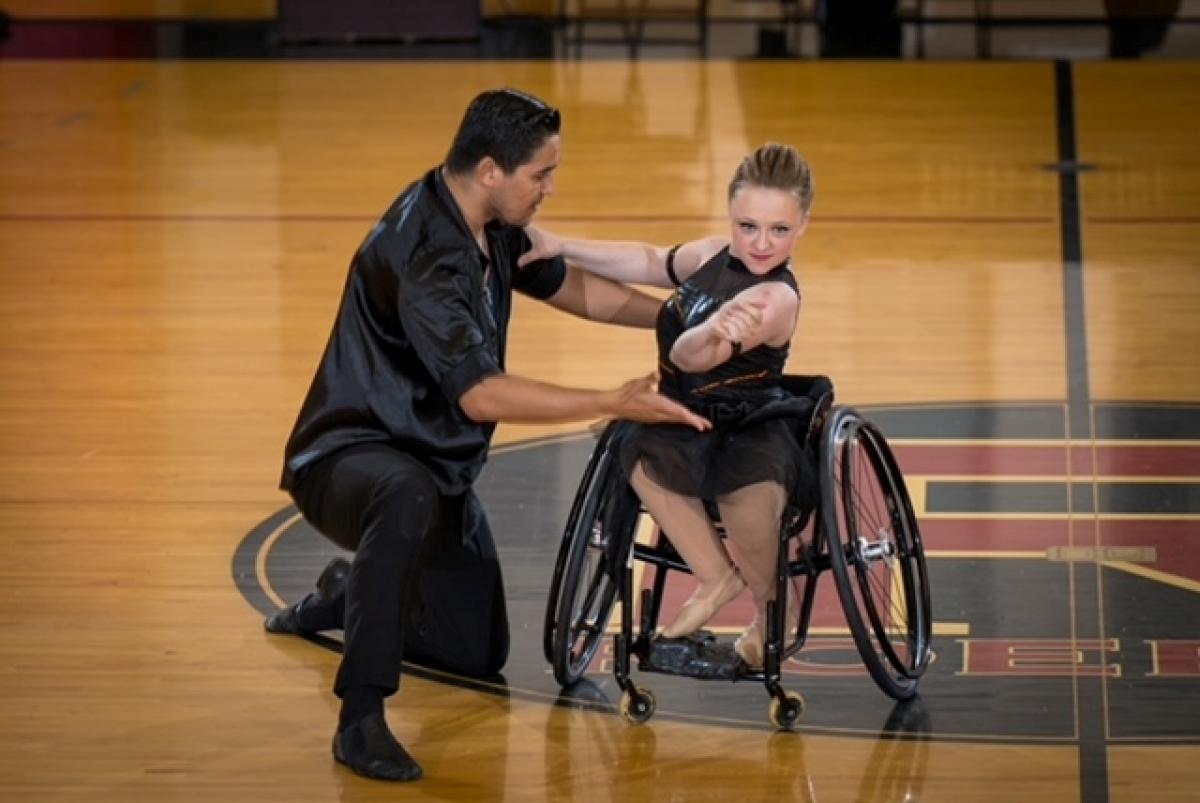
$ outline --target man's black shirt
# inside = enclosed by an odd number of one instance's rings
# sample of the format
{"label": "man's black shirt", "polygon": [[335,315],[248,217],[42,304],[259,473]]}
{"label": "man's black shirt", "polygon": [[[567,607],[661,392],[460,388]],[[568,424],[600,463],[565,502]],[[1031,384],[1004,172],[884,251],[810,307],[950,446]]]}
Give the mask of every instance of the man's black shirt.
{"label": "man's black shirt", "polygon": [[438,169],[406,188],[371,231],[354,256],[332,333],[286,448],[281,487],[290,491],[301,473],[316,460],[352,444],[384,441],[422,461],[445,494],[466,492],[483,467],[495,424],[474,422],[459,408],[458,397],[478,382],[504,370],[507,325],[511,314],[511,293],[515,289],[538,298],[548,298],[562,286],[566,268],[561,259],[541,261],[517,271],[516,260],[531,244],[523,229],[493,221],[485,227],[491,258],[491,293],[484,286],[488,260],[475,241]]}

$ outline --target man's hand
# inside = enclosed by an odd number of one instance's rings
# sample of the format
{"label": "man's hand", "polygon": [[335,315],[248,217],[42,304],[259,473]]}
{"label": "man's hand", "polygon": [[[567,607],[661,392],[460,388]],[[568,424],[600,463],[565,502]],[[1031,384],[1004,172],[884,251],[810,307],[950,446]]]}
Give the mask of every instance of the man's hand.
{"label": "man's hand", "polygon": [[460,395],[458,403],[463,413],[473,421],[481,422],[544,423],[590,420],[600,417],[611,417],[651,423],[680,423],[704,432],[712,427],[710,422],[654,390],[656,377],[651,375],[630,381],[615,390],[600,390],[564,387],[509,374],[499,373],[485,377]]}
{"label": "man's hand", "polygon": [[522,268],[534,261],[556,257],[562,253],[563,241],[555,235],[539,229],[533,225],[525,226],[525,232],[531,241],[531,248],[519,256],[517,262],[518,268]]}
{"label": "man's hand", "polygon": [[695,414],[679,403],[659,393],[655,389],[657,378],[653,373],[646,376],[629,381],[616,391],[617,398],[614,412],[617,418],[625,419],[649,423],[678,423],[690,426],[702,432],[711,429],[712,425],[708,420]]}

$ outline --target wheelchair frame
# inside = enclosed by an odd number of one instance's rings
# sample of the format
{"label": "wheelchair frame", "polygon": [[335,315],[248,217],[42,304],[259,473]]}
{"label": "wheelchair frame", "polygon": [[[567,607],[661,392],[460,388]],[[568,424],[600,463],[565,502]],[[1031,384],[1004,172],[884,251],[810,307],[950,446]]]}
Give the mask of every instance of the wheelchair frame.
{"label": "wheelchair frame", "polygon": [[[804,646],[812,618],[818,577],[831,568],[854,643],[873,679],[884,692],[899,701],[913,697],[929,660],[932,625],[929,586],[923,543],[900,469],[880,430],[851,407],[833,405],[833,386],[827,377],[785,376],[784,384],[792,399],[755,414],[754,421],[783,416],[794,423],[800,442],[815,450],[820,494],[815,511],[802,511],[789,504],[780,526],[775,600],[785,600],[792,584],[803,577],[792,622],[787,621],[787,605],[768,603],[764,666],[736,678],[762,682],[771,696],[769,719],[779,729],[792,729],[803,712],[803,697],[782,687],[782,664]],[[621,714],[632,723],[646,722],[655,712],[654,694],[631,681],[631,658],[636,655],[643,670],[657,624],[669,571],[691,572],[659,528],[654,545],[634,542],[641,505],[615,461],[615,446],[629,422],[614,421],[605,428],[585,470],[570,512],[553,574],[544,625],[544,652],[560,685],[569,686],[583,676],[601,643],[618,597],[622,603],[620,627],[615,637],[614,675],[622,690]],[[642,588],[638,632],[634,632],[634,560],[655,566],[652,588]],[[875,483],[864,492],[855,481],[864,470]],[[812,539],[799,538],[812,518]],[[706,503],[715,524],[722,529],[713,504]],[[872,572],[883,567],[883,579]]]}

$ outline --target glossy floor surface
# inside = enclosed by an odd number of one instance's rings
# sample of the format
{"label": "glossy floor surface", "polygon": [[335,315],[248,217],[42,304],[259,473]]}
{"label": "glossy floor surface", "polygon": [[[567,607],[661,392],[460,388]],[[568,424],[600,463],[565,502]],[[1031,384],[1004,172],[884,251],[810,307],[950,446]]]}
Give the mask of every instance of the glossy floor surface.
{"label": "glossy floor surface", "polygon": [[[1195,799],[1200,721],[1200,257],[1200,67],[1193,63],[831,63],[667,61],[546,63],[0,62],[0,674],[0,799],[37,801],[566,800],[1161,801]],[[740,156],[768,139],[793,143],[811,159],[818,187],[812,223],[795,256],[805,303],[788,370],[833,376],[840,399],[878,420],[899,454],[930,551],[937,656],[917,704],[897,708],[861,673],[833,603],[786,676],[810,705],[797,734],[772,732],[761,687],[642,678],[660,694],[660,713],[638,728],[613,713],[619,695],[602,661],[582,687],[560,695],[541,653],[541,619],[553,556],[590,442],[585,426],[502,427],[482,488],[504,556],[515,647],[503,680],[471,687],[430,673],[409,675],[388,716],[427,772],[420,785],[398,789],[352,777],[330,759],[337,654],[317,643],[262,633],[262,612],[303,592],[332,549],[295,517],[276,486],[283,444],[329,330],[351,252],[401,188],[440,160],[466,103],[480,90],[505,83],[547,97],[564,111],[564,162],[540,222],[564,233],[668,243],[724,230],[725,185]],[[649,334],[580,323],[522,298],[511,329],[509,370],[550,382],[605,388],[653,368]]]}

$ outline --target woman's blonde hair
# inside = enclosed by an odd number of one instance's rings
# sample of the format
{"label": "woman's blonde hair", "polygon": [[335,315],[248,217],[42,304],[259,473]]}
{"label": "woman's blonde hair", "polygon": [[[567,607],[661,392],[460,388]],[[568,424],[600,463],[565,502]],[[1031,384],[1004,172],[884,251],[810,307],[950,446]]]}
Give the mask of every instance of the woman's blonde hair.
{"label": "woman's blonde hair", "polygon": [[813,180],[809,164],[795,148],[780,143],[768,142],[744,158],[736,170],[730,183],[728,196],[731,201],[735,194],[745,186],[780,189],[794,194],[800,202],[801,210],[806,214],[810,211],[814,193]]}

